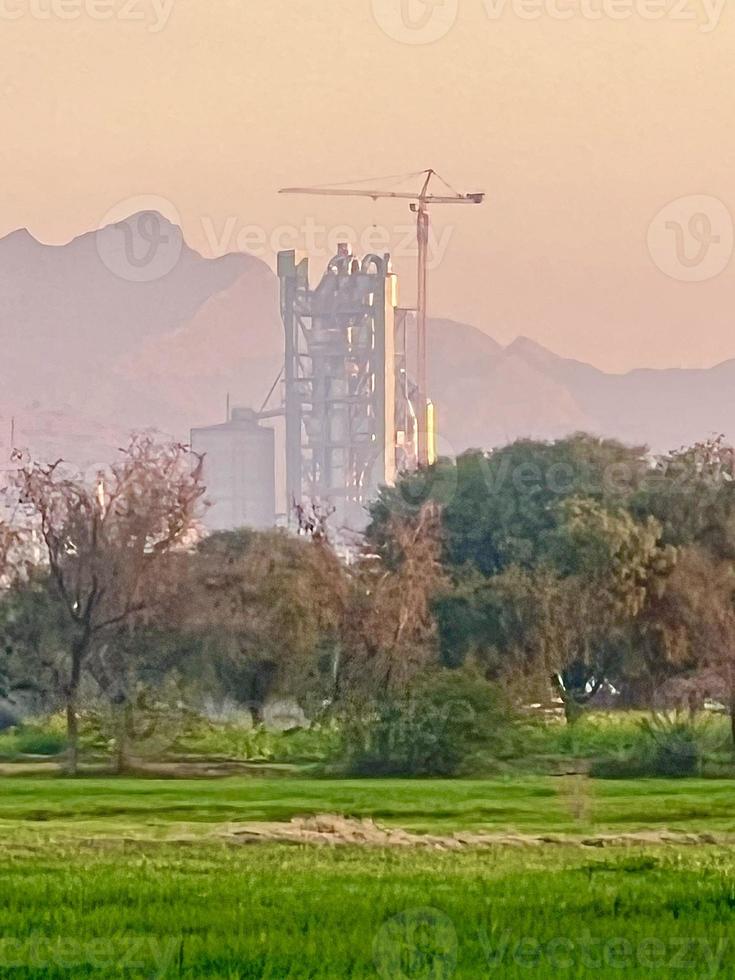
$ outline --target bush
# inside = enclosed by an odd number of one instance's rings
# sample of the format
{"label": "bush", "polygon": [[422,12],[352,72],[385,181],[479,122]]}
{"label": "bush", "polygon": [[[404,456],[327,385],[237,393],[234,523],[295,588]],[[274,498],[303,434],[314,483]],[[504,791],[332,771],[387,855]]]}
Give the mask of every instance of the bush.
{"label": "bush", "polygon": [[377,776],[451,776],[476,769],[487,756],[495,758],[508,754],[513,730],[510,711],[497,689],[470,671],[447,671],[434,675],[419,684],[409,696],[383,699],[374,703],[366,710],[346,721],[342,732],[349,770],[354,774]]}
{"label": "bush", "polygon": [[0,755],[9,758],[25,755],[47,756],[52,757],[60,754],[66,749],[66,738],[64,732],[50,722],[49,724],[28,724],[18,726],[0,734]]}
{"label": "bush", "polygon": [[240,725],[208,722],[202,719],[184,735],[177,739],[174,748],[178,753],[262,762],[325,762],[338,755],[340,743],[339,734],[333,727],[314,725],[307,729],[294,729],[283,732],[268,731],[263,727],[246,728]]}
{"label": "bush", "polygon": [[677,714],[658,714],[640,721],[637,741],[630,751],[616,756],[609,756],[600,760],[592,767],[591,775],[606,778],[664,777],[681,778],[700,775],[711,730],[708,720],[698,722],[689,717]]}
{"label": "bush", "polygon": [[138,682],[126,703],[114,705],[106,698],[87,705],[81,714],[80,735],[83,748],[90,753],[106,755],[120,752],[120,740],[125,756],[138,759],[163,759],[195,715],[182,699],[179,681],[170,677],[161,687]]}
{"label": "bush", "polygon": [[19,753],[31,755],[52,756],[62,753],[66,747],[66,737],[58,732],[46,729],[31,727],[20,728],[17,734],[17,745]]}
{"label": "bush", "polygon": [[659,776],[677,777],[694,776],[700,773],[702,758],[697,727],[692,721],[676,717],[670,718],[664,715],[658,715],[650,719],[644,719],[641,724],[652,774]]}
{"label": "bush", "polygon": [[530,754],[578,759],[593,759],[603,757],[625,757],[639,747],[641,739],[640,716],[629,712],[596,712],[585,714],[571,726],[563,718],[541,719],[532,717],[523,724],[523,743],[526,754]]}

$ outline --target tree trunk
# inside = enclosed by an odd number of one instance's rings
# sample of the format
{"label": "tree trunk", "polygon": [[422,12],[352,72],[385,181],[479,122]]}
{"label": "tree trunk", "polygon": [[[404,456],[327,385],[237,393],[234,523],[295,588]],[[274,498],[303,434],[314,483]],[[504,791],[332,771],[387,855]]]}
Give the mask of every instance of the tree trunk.
{"label": "tree trunk", "polygon": [[735,748],[735,682],[731,680],[730,691],[730,712],[731,734],[734,750]]}
{"label": "tree trunk", "polygon": [[79,742],[78,721],[76,710],[76,699],[70,695],[67,698],[66,708],[67,740],[68,745],[65,766],[65,770],[68,775],[76,776],[78,768]]}
{"label": "tree trunk", "polygon": [[624,680],[619,701],[619,707],[628,710],[652,710],[654,706],[654,693],[655,685],[648,674]]}
{"label": "tree trunk", "polygon": [[562,691],[562,698],[566,723],[573,726],[580,718],[584,712],[584,706],[578,702],[573,691]]}
{"label": "tree trunk", "polygon": [[66,691],[66,716],[68,749],[65,769],[68,775],[76,776],[78,771],[79,751],[78,699],[81,677],[81,670],[84,651],[84,641],[80,641],[73,644],[71,654],[71,668],[69,681]]}
{"label": "tree trunk", "polygon": [[124,698],[115,704],[115,742],[116,748],[114,760],[114,770],[117,775],[122,775],[131,771],[130,740],[130,735],[133,725],[133,708],[128,699]]}
{"label": "tree trunk", "polygon": [[561,673],[552,675],[552,684],[556,689],[562,702],[564,712],[565,720],[568,725],[572,725],[579,719],[583,712],[583,707],[577,698],[573,687],[567,686]]}
{"label": "tree trunk", "polygon": [[336,706],[339,702],[341,694],[341,687],[342,675],[341,671],[342,665],[342,660],[341,649],[336,645],[333,652],[332,665],[332,682],[331,703],[330,707]]}

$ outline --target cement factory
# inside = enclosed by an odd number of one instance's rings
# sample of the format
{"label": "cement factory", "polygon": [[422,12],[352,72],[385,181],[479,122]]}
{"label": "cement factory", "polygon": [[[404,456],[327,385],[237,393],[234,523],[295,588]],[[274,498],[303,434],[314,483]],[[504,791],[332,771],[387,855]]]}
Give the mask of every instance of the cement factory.
{"label": "cement factory", "polygon": [[381,485],[392,484],[399,472],[428,465],[435,460],[435,413],[427,388],[426,351],[426,278],[430,204],[482,203],[483,194],[429,194],[433,171],[425,171],[420,193],[383,192],[370,189],[291,188],[283,193],[335,194],[409,199],[417,216],[418,260],[417,309],[399,307],[397,275],[392,270],[390,254],[355,256],[348,243],[340,244],[317,285],[311,286],[309,260],[292,250],[278,253],[277,270],[280,283],[280,311],[284,329],[284,364],[272,391],[281,383],[281,404],[275,408],[258,411],[235,406],[224,423],[191,430],[192,449],[204,455],[204,476],[210,505],[205,520],[211,531],[242,527],[267,528],[277,524],[276,472],[284,469],[277,459],[274,419],[284,432],[286,511],[281,520],[289,524],[297,507],[318,507],[330,513],[336,526],[357,530],[366,524],[366,507]]}

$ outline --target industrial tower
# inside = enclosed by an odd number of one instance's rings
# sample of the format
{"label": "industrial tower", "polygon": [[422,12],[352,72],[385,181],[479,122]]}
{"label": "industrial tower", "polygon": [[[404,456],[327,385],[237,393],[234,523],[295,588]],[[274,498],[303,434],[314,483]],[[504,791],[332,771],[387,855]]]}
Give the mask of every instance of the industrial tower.
{"label": "industrial tower", "polygon": [[[486,195],[482,192],[460,193],[431,168],[417,173],[377,179],[400,181],[421,177],[421,188],[417,191],[375,189],[373,180],[359,181],[360,187],[348,187],[344,185],[322,185],[315,187],[297,187],[283,188],[279,193],[284,194],[361,197],[376,201],[382,199],[406,200],[411,202],[410,208],[417,218],[417,253],[418,259],[417,278],[416,329],[416,383],[418,391],[418,403],[428,408],[418,414],[418,465],[423,466],[429,465],[431,454],[432,424],[428,394],[427,363],[427,309],[428,257],[430,222],[430,208],[436,205],[482,205]],[[442,194],[430,193],[430,185],[435,179],[445,186]]]}
{"label": "industrial tower", "polygon": [[365,524],[365,507],[381,485],[393,483],[398,470],[416,467],[418,453],[417,392],[408,377],[406,352],[411,314],[397,308],[397,277],[392,273],[389,255],[355,258],[347,245],[340,245],[336,256],[328,264],[324,276],[314,289],[310,287],[308,258],[298,261],[294,250],[278,253],[278,271],[281,287],[281,310],[285,331],[286,480],[289,505],[315,502],[334,511],[339,522],[355,528]]}

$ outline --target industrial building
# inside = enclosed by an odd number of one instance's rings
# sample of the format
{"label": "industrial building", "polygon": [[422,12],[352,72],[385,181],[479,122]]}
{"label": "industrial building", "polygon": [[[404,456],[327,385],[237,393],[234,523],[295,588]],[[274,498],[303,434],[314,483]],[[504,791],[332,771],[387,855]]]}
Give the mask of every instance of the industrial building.
{"label": "industrial building", "polygon": [[191,448],[203,456],[203,480],[205,484],[207,509],[203,520],[210,531],[230,530],[246,526],[258,529],[266,529],[274,526],[276,521],[275,454],[275,431],[260,425],[257,413],[250,409],[234,407],[225,423],[193,429],[191,433]]}
{"label": "industrial building", "polygon": [[284,405],[286,424],[286,496],[291,503],[316,502],[334,512],[336,522],[355,529],[365,523],[365,508],[382,484],[393,484],[398,470],[416,467],[418,458],[417,392],[408,375],[408,334],[415,317],[398,308],[397,281],[388,255],[353,256],[347,244],[343,244],[314,289],[310,286],[308,257],[297,261],[293,250],[279,253],[278,272],[281,285],[281,310],[285,331]]}
{"label": "industrial building", "polygon": [[[269,526],[275,520],[274,433],[260,423],[277,418],[285,420],[285,522],[293,523],[296,513],[315,508],[331,516],[333,526],[360,531],[367,521],[367,507],[382,485],[391,485],[399,472],[429,465],[435,458],[435,416],[427,384],[427,283],[430,210],[437,205],[481,205],[484,193],[459,193],[432,169],[390,180],[420,179],[420,189],[412,191],[378,188],[373,184],[283,188],[280,193],[408,201],[417,225],[417,284],[415,312],[398,307],[398,283],[389,254],[356,257],[347,243],[339,245],[316,287],[310,285],[308,257],[298,258],[294,250],[279,252],[280,310],[284,328],[284,364],[270,394],[282,380],[281,406],[265,411],[271,395],[260,412],[237,410],[226,424],[193,431],[193,449],[206,453],[204,472],[212,505],[208,521],[210,527]],[[437,194],[430,189],[438,181],[442,186]]]}
{"label": "industrial building", "polygon": [[409,364],[416,349],[416,314],[398,306],[398,282],[388,254],[356,257],[345,243],[328,263],[321,280],[312,288],[309,278],[309,260],[286,250],[278,255],[281,312],[284,328],[284,359],[280,407],[262,412],[236,408],[226,423],[192,430],[192,449],[205,455],[204,476],[210,506],[205,520],[211,531],[245,526],[270,527],[276,522],[275,432],[261,423],[276,417],[285,418],[285,492],[288,520],[298,505],[316,505],[332,514],[334,525],[359,530],[366,522],[366,507],[381,485],[393,483],[398,471],[416,468],[419,461],[419,435],[422,422],[427,434],[429,462],[433,456],[433,410],[428,400],[421,401]]}

